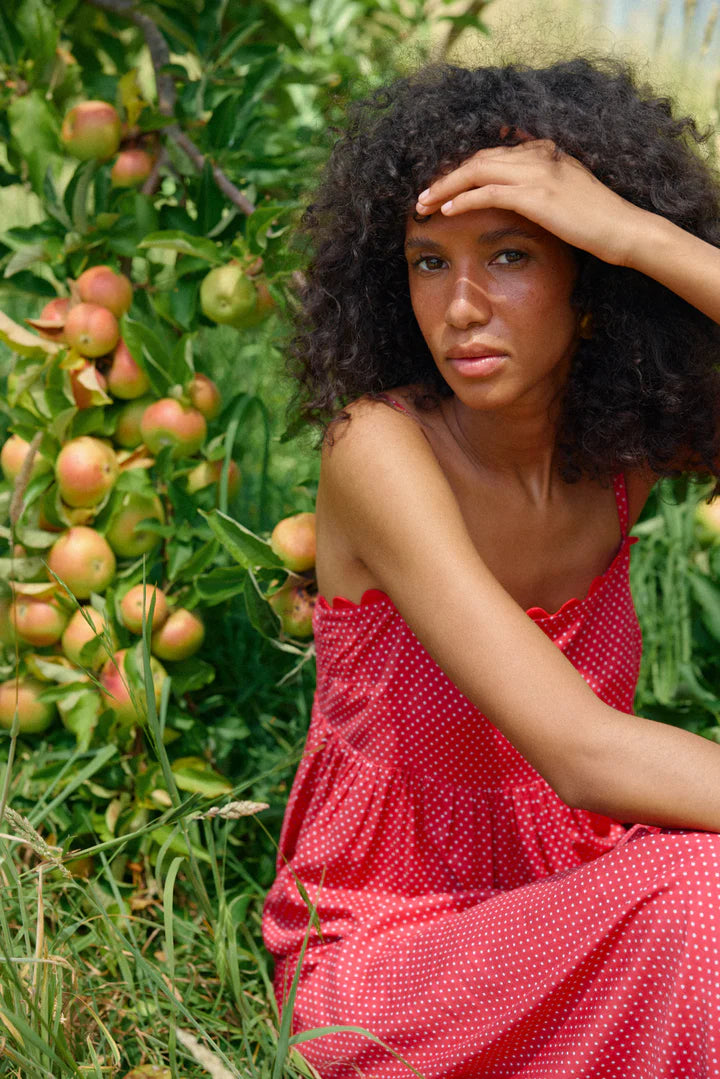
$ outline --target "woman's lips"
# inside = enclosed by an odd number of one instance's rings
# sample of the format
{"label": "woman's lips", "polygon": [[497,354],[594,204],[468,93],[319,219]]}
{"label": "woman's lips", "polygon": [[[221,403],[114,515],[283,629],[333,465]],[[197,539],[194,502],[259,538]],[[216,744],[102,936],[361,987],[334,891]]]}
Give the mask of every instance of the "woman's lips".
{"label": "woman's lips", "polygon": [[446,357],[448,361],[458,373],[466,377],[485,377],[492,374],[504,364],[508,354],[489,354],[485,355],[455,357],[451,356]]}

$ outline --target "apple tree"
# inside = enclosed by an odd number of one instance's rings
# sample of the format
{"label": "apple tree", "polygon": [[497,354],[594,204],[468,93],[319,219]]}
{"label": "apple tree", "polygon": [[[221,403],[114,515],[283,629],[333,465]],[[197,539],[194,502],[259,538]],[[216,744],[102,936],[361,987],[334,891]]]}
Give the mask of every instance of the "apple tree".
{"label": "apple tree", "polygon": [[[0,726],[86,750],[102,746],[106,784],[83,792],[82,812],[57,827],[77,836],[88,819],[104,838],[171,804],[172,787],[213,797],[232,788],[220,767],[247,732],[233,699],[259,667],[269,687],[308,656],[314,588],[313,464],[297,465],[293,445],[281,441],[287,391],[281,388],[281,343],[302,281],[302,257],[292,236],[303,197],[327,151],[327,131],[357,83],[364,92],[394,60],[397,43],[426,48],[426,16],[422,0],[338,0],[333,4],[280,0],[140,3],[128,0],[8,0],[0,13],[0,205],[5,210],[0,242],[0,356],[6,387],[0,456]],[[146,751],[159,731],[172,748],[172,783]],[[228,640],[246,641],[240,666]]]}

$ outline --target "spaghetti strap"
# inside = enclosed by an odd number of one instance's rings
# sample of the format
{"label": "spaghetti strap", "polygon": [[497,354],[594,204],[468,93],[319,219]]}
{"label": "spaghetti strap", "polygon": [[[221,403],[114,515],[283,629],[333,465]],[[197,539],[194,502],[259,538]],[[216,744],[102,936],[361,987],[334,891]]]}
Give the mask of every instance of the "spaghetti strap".
{"label": "spaghetti strap", "polygon": [[396,399],[385,393],[377,394],[377,399],[387,404],[396,410],[406,414],[412,418],[414,418],[410,410]]}
{"label": "spaghetti strap", "polygon": [[613,485],[622,539],[626,539],[629,523],[629,504],[626,485],[625,478],[623,473],[618,473],[613,478]]}

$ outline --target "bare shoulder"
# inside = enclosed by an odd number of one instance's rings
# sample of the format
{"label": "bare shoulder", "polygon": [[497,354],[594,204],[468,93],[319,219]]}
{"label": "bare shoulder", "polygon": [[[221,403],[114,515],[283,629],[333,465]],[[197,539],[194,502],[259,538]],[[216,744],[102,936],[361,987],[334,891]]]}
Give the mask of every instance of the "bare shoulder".
{"label": "bare shoulder", "polygon": [[327,479],[337,476],[347,479],[348,469],[365,471],[392,459],[397,461],[398,453],[405,451],[418,454],[429,461],[433,455],[425,433],[423,419],[409,394],[396,391],[383,400],[366,397],[361,398],[346,407],[343,412],[329,427],[322,449],[322,469]]}

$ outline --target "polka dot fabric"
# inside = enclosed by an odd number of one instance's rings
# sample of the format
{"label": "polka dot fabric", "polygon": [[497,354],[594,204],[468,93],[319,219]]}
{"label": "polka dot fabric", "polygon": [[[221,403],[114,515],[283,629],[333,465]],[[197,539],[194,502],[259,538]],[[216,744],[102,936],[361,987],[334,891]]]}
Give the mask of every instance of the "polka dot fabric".
{"label": "polka dot fabric", "polygon": [[[699,1079],[720,1075],[720,962],[715,944],[720,913],[720,836],[636,825],[630,830],[604,817],[568,807],[490,722],[463,696],[428,655],[384,592],[370,591],[360,604],[319,599],[315,615],[318,685],[307,745],[292,791],[283,827],[277,878],[265,904],[265,941],[276,959],[276,991],[284,1000],[309,919],[298,881],[316,906],[321,933],[312,927],[294,1008],[294,1031],[342,1024],[364,1028],[383,1040],[388,1049],[355,1032],[327,1034],[302,1044],[301,1051],[325,1079],[404,1079],[410,1072],[396,1053],[428,1079]],[[571,600],[553,615],[535,607],[528,612],[604,701],[630,712],[639,665],[642,640],[628,585],[630,549],[624,481],[618,477],[614,486],[623,538],[615,559],[583,599]]]}

